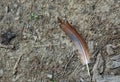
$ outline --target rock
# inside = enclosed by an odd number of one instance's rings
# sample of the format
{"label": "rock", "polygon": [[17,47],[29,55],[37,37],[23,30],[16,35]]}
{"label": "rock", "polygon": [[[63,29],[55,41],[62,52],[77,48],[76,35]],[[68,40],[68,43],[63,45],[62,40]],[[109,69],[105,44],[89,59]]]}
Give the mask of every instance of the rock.
{"label": "rock", "polygon": [[118,67],[120,67],[120,62],[114,61],[110,62],[107,63],[107,68],[114,69]]}
{"label": "rock", "polygon": [[0,77],[2,77],[4,73],[2,69],[0,69]]}
{"label": "rock", "polygon": [[18,74],[20,75],[15,76],[12,78],[12,82],[16,82],[22,75],[23,74]]}
{"label": "rock", "polygon": [[5,8],[5,12],[8,13],[9,11],[9,7],[7,5]]}
{"label": "rock", "polygon": [[19,20],[20,17],[18,16],[13,19],[18,20]]}
{"label": "rock", "polygon": [[50,79],[52,79],[53,75],[52,77],[52,74],[47,74],[47,77]]}
{"label": "rock", "polygon": [[114,56],[111,58],[110,59],[107,63],[106,66],[107,68],[114,69],[118,67],[120,67],[120,55],[116,55],[118,56]]}
{"label": "rock", "polygon": [[25,3],[27,1],[25,0],[18,0],[18,2]]}
{"label": "rock", "polygon": [[98,78],[100,79],[95,82],[120,82],[120,76],[104,76],[104,78]]}
{"label": "rock", "polygon": [[111,58],[110,59],[114,61],[120,61],[120,54],[115,56],[114,56]]}
{"label": "rock", "polygon": [[96,81],[97,79],[103,77],[99,74],[102,73],[104,70],[104,61],[102,56],[100,55],[102,54],[98,54],[97,59],[92,71],[93,71],[93,81]]}
{"label": "rock", "polygon": [[21,9],[22,8],[18,8],[16,14],[18,17],[20,15]]}
{"label": "rock", "polygon": [[106,47],[106,52],[107,50],[108,55],[113,55],[114,53],[112,46],[112,44],[108,44]]}

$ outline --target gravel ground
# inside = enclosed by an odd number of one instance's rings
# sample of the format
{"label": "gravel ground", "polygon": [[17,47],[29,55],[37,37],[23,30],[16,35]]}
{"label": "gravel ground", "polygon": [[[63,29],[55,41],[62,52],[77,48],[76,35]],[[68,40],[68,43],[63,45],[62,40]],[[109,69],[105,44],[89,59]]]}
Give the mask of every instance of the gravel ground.
{"label": "gravel ground", "polygon": [[[120,0],[1,0],[0,3],[0,82],[119,82],[120,80]],[[91,80],[87,73],[87,70],[85,66],[81,64],[77,51],[74,47],[69,38],[59,27],[57,19],[58,16],[64,19],[69,21],[77,30],[83,37],[87,43],[90,54],[91,61],[89,65],[92,81]]]}

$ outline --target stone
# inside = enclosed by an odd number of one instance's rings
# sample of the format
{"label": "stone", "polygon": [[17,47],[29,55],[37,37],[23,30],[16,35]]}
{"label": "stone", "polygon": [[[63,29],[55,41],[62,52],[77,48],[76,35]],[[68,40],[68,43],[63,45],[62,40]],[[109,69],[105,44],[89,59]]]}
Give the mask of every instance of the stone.
{"label": "stone", "polygon": [[120,76],[104,76],[104,78],[98,78],[100,79],[95,82],[120,82]]}
{"label": "stone", "polygon": [[99,53],[97,57],[97,59],[92,71],[93,71],[93,81],[99,80],[97,79],[103,77],[99,74],[102,73],[104,70],[104,61],[102,55]]}
{"label": "stone", "polygon": [[109,61],[107,62],[106,67],[112,69],[114,69],[120,67],[120,55],[116,55],[116,56],[111,57]]}
{"label": "stone", "polygon": [[0,77],[2,77],[4,73],[2,69],[0,69]]}
{"label": "stone", "polygon": [[113,55],[114,53],[112,46],[112,44],[108,44],[106,47],[106,52],[107,50],[108,55]]}
{"label": "stone", "polygon": [[53,75],[52,77],[52,74],[47,74],[47,77],[50,79],[52,79]]}

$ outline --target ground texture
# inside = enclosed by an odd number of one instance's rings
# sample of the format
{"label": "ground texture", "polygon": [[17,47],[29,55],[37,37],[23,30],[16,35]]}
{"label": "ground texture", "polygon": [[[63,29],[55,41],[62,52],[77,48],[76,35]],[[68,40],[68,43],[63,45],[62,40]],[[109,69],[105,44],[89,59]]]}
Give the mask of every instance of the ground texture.
{"label": "ground texture", "polygon": [[[120,82],[120,0],[1,0],[0,3],[0,82]],[[91,80],[87,73],[86,67],[81,64],[79,56],[73,45],[68,37],[59,27],[57,19],[58,16],[70,22],[84,38],[87,44],[90,54],[91,61],[89,64],[92,81]]]}

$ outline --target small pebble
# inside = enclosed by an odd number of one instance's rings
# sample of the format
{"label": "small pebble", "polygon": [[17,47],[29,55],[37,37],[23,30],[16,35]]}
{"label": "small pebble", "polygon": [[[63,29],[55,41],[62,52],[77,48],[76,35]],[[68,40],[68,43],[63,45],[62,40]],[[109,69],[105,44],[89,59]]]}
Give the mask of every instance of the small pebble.
{"label": "small pebble", "polygon": [[0,69],[0,77],[2,77],[4,73],[2,69]]}
{"label": "small pebble", "polygon": [[19,20],[20,17],[18,16],[13,19],[18,20]]}
{"label": "small pebble", "polygon": [[18,7],[18,4],[16,4],[12,5],[16,8]]}
{"label": "small pebble", "polygon": [[9,11],[9,7],[7,5],[5,8],[5,12],[8,13]]}
{"label": "small pebble", "polygon": [[61,60],[59,60],[59,64],[62,64],[64,62]]}
{"label": "small pebble", "polygon": [[52,79],[53,76],[51,74],[47,74],[47,77],[50,79]]}
{"label": "small pebble", "polygon": [[106,47],[106,52],[107,50],[108,55],[113,55],[114,53],[112,46],[112,44],[108,44]]}

